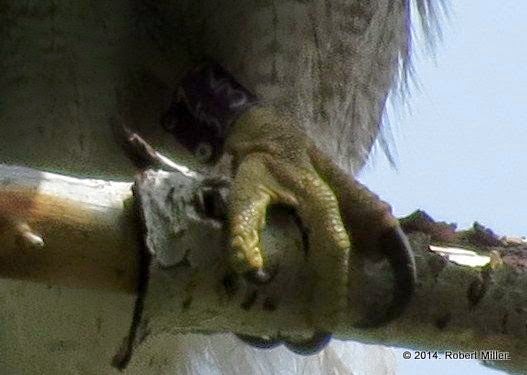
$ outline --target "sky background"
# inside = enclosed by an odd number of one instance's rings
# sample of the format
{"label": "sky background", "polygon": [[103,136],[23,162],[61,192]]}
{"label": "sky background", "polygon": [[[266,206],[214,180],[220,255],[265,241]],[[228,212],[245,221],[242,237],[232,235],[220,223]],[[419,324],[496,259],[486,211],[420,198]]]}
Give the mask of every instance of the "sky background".
{"label": "sky background", "polygon": [[[435,58],[424,52],[414,62],[419,88],[413,88],[411,97],[407,101],[409,110],[397,104],[389,117],[397,152],[397,171],[391,167],[380,151],[360,175],[360,180],[392,205],[397,216],[403,216],[422,208],[436,220],[456,222],[461,229],[469,227],[475,220],[501,235],[527,235],[527,221],[525,217],[525,205],[527,201],[527,107],[525,91],[527,84],[527,2],[514,0],[488,0],[456,1],[450,0],[449,5],[449,19],[442,23],[443,39],[435,50]],[[484,374],[500,374],[473,361],[450,360],[405,361],[397,351],[399,374]]]}

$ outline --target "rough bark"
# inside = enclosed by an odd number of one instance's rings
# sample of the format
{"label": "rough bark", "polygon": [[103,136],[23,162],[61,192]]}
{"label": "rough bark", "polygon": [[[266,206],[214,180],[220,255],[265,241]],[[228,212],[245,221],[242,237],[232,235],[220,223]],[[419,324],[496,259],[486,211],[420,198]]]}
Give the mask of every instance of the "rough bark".
{"label": "rough bark", "polygon": [[18,279],[76,288],[106,289],[124,293],[135,294],[137,288],[138,252],[134,252],[138,239],[133,210],[131,183],[71,178],[20,167],[11,167],[0,164],[0,230],[2,247],[0,253],[0,274],[3,278]]}
{"label": "rough bark", "polygon": [[[199,175],[147,171],[136,181],[135,194],[141,203],[147,247],[152,256],[142,314],[137,316],[133,356],[128,372],[169,369],[170,351],[165,347],[171,334],[234,332],[259,335],[309,335],[309,277],[302,249],[302,236],[293,219],[284,212],[276,211],[269,216],[269,228],[265,233],[265,243],[273,258],[279,258],[280,270],[269,286],[256,287],[230,275],[224,254],[224,229],[211,204],[203,194],[210,194]],[[432,351],[473,351],[490,350],[507,352],[511,360],[488,362],[493,366],[520,373],[527,369],[524,355],[527,332],[524,325],[527,308],[527,275],[523,255],[525,244],[501,240],[477,226],[471,231],[455,232],[446,225],[421,223],[420,228],[429,234],[415,232],[409,236],[416,255],[419,280],[416,296],[409,309],[398,319],[387,326],[372,330],[356,330],[351,322],[343,322],[335,333],[335,338]],[[8,192],[19,202],[37,176],[44,182],[34,192],[33,202],[52,201],[62,210],[34,210],[19,211],[18,217],[40,232],[45,244],[43,248],[30,250],[36,254],[19,256],[18,272],[3,265],[0,269],[2,277],[37,275],[36,281],[49,284],[106,289],[113,286],[115,291],[130,292],[130,281],[137,278],[138,269],[131,267],[101,283],[100,268],[119,267],[139,259],[138,245],[130,227],[134,227],[130,214],[130,184],[68,178],[26,169],[2,166],[1,198]],[[350,285],[350,302],[376,309],[390,297],[391,282],[388,264],[367,264],[364,285]],[[482,267],[472,267],[457,264],[430,250],[430,244],[445,246],[446,241],[450,247],[456,246],[494,254],[494,261]],[[60,260],[61,256],[67,258],[72,242],[88,235],[102,242],[84,244],[74,254],[85,262],[83,271],[92,277],[80,276],[78,263]],[[36,259],[49,257],[48,253],[55,254],[48,262],[62,265],[58,270],[39,275]],[[99,247],[109,242],[124,245],[111,248],[123,256],[109,265]],[[2,260],[14,256],[8,246],[1,251]],[[13,233],[3,230],[2,243],[9,243]],[[408,231],[419,221],[403,220]],[[145,356],[159,350],[158,356],[144,362]],[[70,238],[73,226],[78,235]]]}
{"label": "rough bark", "polygon": [[[220,223],[207,216],[207,212],[195,197],[200,194],[200,181],[179,175],[149,172],[138,181],[137,192],[145,216],[147,245],[153,256],[150,272],[149,290],[146,298],[141,337],[148,343],[149,337],[174,332],[237,332],[256,335],[296,334],[310,336],[309,312],[310,298],[308,266],[302,252],[302,237],[292,218],[283,213],[276,212],[269,217],[270,228],[265,235],[265,243],[273,258],[279,258],[280,271],[268,286],[257,288],[239,279],[231,279],[224,261],[223,231]],[[352,321],[341,323],[334,336],[340,339],[434,351],[480,352],[484,350],[506,352],[510,361],[486,361],[487,365],[519,373],[527,372],[525,322],[527,311],[527,275],[523,253],[527,246],[523,243],[515,244],[497,237],[477,224],[469,231],[455,232],[451,226],[409,218],[402,221],[409,231],[420,230],[409,235],[415,253],[419,280],[415,298],[409,308],[399,319],[382,328],[370,330],[353,329]],[[350,305],[360,304],[366,313],[382,307],[390,297],[392,282],[387,262],[365,264],[365,275],[361,285],[350,285]],[[484,267],[472,267],[451,262],[437,252],[448,252],[447,246],[475,250],[493,259]],[[429,250],[433,242],[435,251]]]}
{"label": "rough bark", "polygon": [[[167,107],[176,79],[190,64],[185,50],[176,46],[169,51],[159,49],[138,26],[137,1],[24,1],[0,0],[0,160],[11,165],[30,166],[44,171],[61,172],[71,176],[101,177],[131,181],[136,171],[112,136],[111,120],[121,112],[132,128],[139,129],[145,137],[168,155],[179,154],[179,160],[192,165],[192,158],[161,130],[158,120]],[[111,362],[130,326],[136,299],[134,295],[99,290],[79,289],[8,279],[0,282],[0,321],[2,325],[0,340],[0,370],[7,374],[33,373],[52,374],[107,374],[112,372]],[[83,241],[90,240],[91,234],[84,233]],[[111,251],[108,243],[101,251]],[[160,72],[161,80],[152,72]]]}

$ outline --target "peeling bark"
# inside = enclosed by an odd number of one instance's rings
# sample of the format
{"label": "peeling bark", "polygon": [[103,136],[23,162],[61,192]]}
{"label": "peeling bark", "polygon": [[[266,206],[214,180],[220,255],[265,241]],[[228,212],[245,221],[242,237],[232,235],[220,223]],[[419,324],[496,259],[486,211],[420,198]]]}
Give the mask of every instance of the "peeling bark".
{"label": "peeling bark", "polygon": [[[146,228],[146,244],[153,257],[149,271],[148,290],[144,302],[144,309],[136,326],[135,355],[131,359],[129,372],[144,368],[141,359],[159,337],[179,333],[235,332],[254,335],[310,335],[308,273],[302,249],[302,236],[293,219],[285,212],[276,211],[271,214],[265,242],[273,260],[280,263],[279,272],[269,285],[256,287],[230,274],[223,256],[223,224],[216,216],[211,217],[197,196],[203,193],[203,178],[179,173],[146,171],[136,182],[136,196],[141,202]],[[479,234],[474,242],[467,241],[469,232],[489,233],[477,226],[469,231],[454,232],[447,243],[431,239],[431,235],[420,232],[410,233],[410,240],[416,254],[419,281],[416,295],[408,310],[398,319],[385,327],[368,330],[354,329],[351,323],[343,322],[335,333],[335,338],[434,351],[466,351],[493,350],[510,353],[510,361],[495,361],[489,365],[520,373],[527,369],[526,351],[527,276],[523,259],[526,246],[501,239],[498,246],[482,246]],[[2,166],[1,198],[7,189],[13,192],[16,201],[25,196],[22,187],[35,175],[55,188],[46,188],[43,182],[31,202],[39,202],[39,197],[53,195],[55,200],[62,203],[62,210],[46,216],[39,216],[39,210],[29,210],[26,215],[18,215],[40,231],[46,243],[44,248],[30,251],[61,253],[70,247],[72,241],[52,241],[53,236],[70,235],[71,218],[81,217],[83,221],[74,222],[79,236],[94,235],[101,240],[110,238],[124,245],[117,248],[128,254],[124,259],[138,258],[137,242],[130,240],[131,230],[121,230],[130,205],[129,184],[67,178],[16,167]],[[382,306],[390,294],[391,280],[388,263],[366,264],[364,284],[350,286],[351,303],[364,304],[364,311]],[[430,243],[440,246],[457,246],[485,253],[498,252],[502,262],[479,267],[459,265],[430,250]],[[33,280],[54,284],[79,279],[76,265],[61,263],[61,273],[41,275]],[[88,253],[98,250],[96,244],[88,243],[78,250]],[[93,284],[75,284],[83,287],[104,288],[108,286],[92,280]],[[1,210],[3,222],[11,220],[13,211]],[[18,277],[1,265],[2,277]],[[91,263],[93,273],[107,261],[99,258],[100,264]],[[2,248],[2,258],[15,256]],[[80,191],[99,192],[89,198]],[[8,231],[2,231],[2,241],[10,236]],[[29,268],[30,273],[23,273],[24,278],[38,271]],[[83,207],[84,215],[78,217],[79,207]],[[53,232],[47,231],[54,222]],[[49,261],[61,262],[57,257]]]}
{"label": "peeling bark", "polygon": [[[306,261],[303,257],[301,234],[292,218],[282,212],[269,217],[270,226],[265,235],[266,248],[271,250],[271,258],[279,258],[280,271],[269,285],[257,288],[239,279],[231,281],[223,259],[222,229],[218,222],[203,217],[191,196],[199,193],[200,181],[160,172],[148,172],[139,180],[137,190],[145,214],[147,243],[153,257],[142,325],[146,338],[171,332],[235,332],[254,335],[310,335],[308,274]],[[470,351],[493,350],[509,353],[510,361],[486,361],[487,365],[516,372],[527,370],[527,360],[523,354],[526,349],[527,287],[527,274],[522,263],[527,246],[498,238],[487,229],[476,223],[473,229],[457,232],[452,229],[450,236],[435,238],[429,234],[441,232],[436,228],[453,227],[431,221],[427,230],[409,230],[411,243],[416,255],[418,285],[415,298],[403,316],[385,327],[369,330],[354,329],[351,322],[342,322],[334,336],[340,339],[434,351]],[[389,295],[392,282],[388,263],[365,265],[366,272],[362,284],[350,286],[350,303],[363,304],[365,312],[384,306]],[[503,261],[479,267],[459,265],[430,250],[430,244],[475,250],[483,254],[497,253]],[[408,226],[415,216],[402,221]],[[273,309],[266,309],[271,300]]]}

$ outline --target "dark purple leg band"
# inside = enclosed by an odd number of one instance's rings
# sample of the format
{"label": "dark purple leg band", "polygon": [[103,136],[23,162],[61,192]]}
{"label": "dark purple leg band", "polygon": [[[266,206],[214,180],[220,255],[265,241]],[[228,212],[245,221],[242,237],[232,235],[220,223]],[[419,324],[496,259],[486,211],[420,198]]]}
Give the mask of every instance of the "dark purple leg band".
{"label": "dark purple leg band", "polygon": [[195,68],[186,74],[181,81],[171,105],[163,120],[164,127],[176,136],[177,140],[193,152],[202,143],[208,143],[212,148],[211,160],[216,160],[222,153],[223,145],[228,133],[229,128],[233,121],[249,108],[258,103],[257,97],[235,80],[233,76],[218,64],[214,63],[206,63]]}

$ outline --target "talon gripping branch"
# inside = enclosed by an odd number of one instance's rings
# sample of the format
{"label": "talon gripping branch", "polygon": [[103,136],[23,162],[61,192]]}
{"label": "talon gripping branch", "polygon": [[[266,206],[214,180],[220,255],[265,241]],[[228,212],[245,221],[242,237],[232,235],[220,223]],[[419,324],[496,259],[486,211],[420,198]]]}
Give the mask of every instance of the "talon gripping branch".
{"label": "talon gripping branch", "polygon": [[[207,63],[192,70],[182,79],[173,103],[164,118],[164,126],[174,134],[180,142],[192,151],[214,162],[225,152],[234,155],[235,174],[230,195],[228,221],[230,232],[228,254],[233,271],[256,285],[270,283],[273,279],[269,270],[268,258],[260,238],[264,228],[267,208],[275,203],[292,207],[298,214],[309,244],[305,259],[305,266],[312,278],[311,298],[307,314],[313,328],[311,338],[290,340],[279,333],[274,337],[254,337],[240,334],[241,339],[257,348],[270,348],[283,343],[297,354],[313,354],[324,348],[337,326],[345,319],[353,319],[355,326],[365,328],[381,325],[399,316],[411,299],[415,284],[415,264],[410,246],[396,219],[392,216],[390,207],[352,177],[337,167],[334,161],[318,149],[292,116],[265,105],[260,105],[257,97],[241,85],[225,70],[217,64]],[[356,255],[365,259],[387,259],[392,268],[394,284],[391,297],[378,303],[367,301],[370,296],[350,297],[350,290],[359,290],[360,279],[366,279],[354,262],[358,261]],[[209,147],[208,152],[203,152],[205,143]]]}

